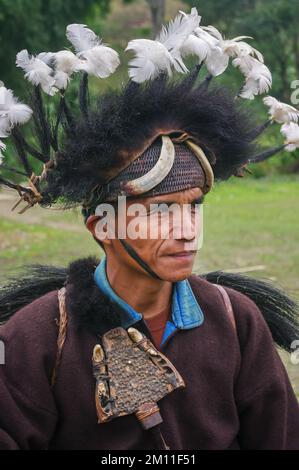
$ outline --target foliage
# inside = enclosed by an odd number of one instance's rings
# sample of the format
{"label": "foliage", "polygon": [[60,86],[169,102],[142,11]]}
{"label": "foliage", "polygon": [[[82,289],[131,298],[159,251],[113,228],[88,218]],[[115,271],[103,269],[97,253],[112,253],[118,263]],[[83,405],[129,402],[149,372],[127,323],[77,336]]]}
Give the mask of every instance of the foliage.
{"label": "foliage", "polygon": [[23,82],[20,78],[22,72],[15,69],[15,58],[18,51],[25,49],[34,54],[43,51],[51,50],[56,51],[68,45],[65,36],[65,29],[67,24],[73,22],[78,23],[85,18],[95,4],[97,8],[97,12],[104,13],[108,12],[110,0],[15,0],[0,0],[0,47],[1,80],[11,88],[19,92]]}

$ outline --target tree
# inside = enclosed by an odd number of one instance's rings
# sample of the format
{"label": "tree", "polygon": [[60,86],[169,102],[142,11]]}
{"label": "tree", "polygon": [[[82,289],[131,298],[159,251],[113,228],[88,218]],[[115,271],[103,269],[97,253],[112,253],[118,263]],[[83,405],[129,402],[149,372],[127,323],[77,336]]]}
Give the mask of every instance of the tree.
{"label": "tree", "polygon": [[156,37],[159,32],[164,21],[165,11],[165,0],[147,0],[151,13],[152,23],[152,37]]}
{"label": "tree", "polygon": [[19,79],[21,72],[15,66],[15,59],[17,52],[23,49],[27,49],[31,53],[35,53],[43,51],[58,50],[68,45],[65,36],[65,29],[67,24],[73,22],[77,23],[84,20],[91,8],[95,5],[101,9],[102,13],[106,13],[109,8],[110,0],[13,0],[0,0],[0,52],[1,74],[0,79],[11,88],[15,89],[18,92],[23,84],[23,81]]}
{"label": "tree", "polygon": [[278,98],[289,101],[291,92],[290,84],[292,80],[299,78],[299,4],[298,0],[199,0],[187,0],[186,4],[198,6],[199,13],[203,16],[202,22],[204,25],[211,24],[219,28],[224,35],[229,38],[239,35],[253,36],[254,40],[247,40],[264,54],[266,64],[274,75],[273,92]]}

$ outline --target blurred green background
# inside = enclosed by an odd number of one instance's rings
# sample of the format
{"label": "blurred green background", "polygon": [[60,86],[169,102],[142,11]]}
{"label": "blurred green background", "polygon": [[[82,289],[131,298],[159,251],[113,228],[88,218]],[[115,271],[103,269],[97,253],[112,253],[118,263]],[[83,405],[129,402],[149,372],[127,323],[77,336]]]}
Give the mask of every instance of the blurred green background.
{"label": "blurred green background", "polygon": [[[130,39],[142,37],[152,37],[162,24],[175,15],[179,9],[186,11],[196,5],[202,18],[202,25],[214,24],[227,38],[243,35],[253,36],[254,40],[247,40],[264,54],[265,64],[272,70],[273,84],[270,94],[283,101],[290,102],[292,81],[299,80],[299,0],[209,0],[193,1],[133,0],[129,1],[113,0],[14,0],[0,0],[0,80],[25,102],[28,95],[28,83],[23,78],[23,72],[15,67],[15,57],[17,52],[26,47],[33,54],[43,51],[56,51],[70,46],[65,37],[65,29],[68,23],[85,23],[120,53],[122,64],[113,76],[105,80],[90,79],[90,100],[106,88],[118,86],[127,80],[127,62],[131,56],[123,51]],[[198,254],[195,269],[198,273],[218,269],[240,271],[252,276],[269,278],[299,300],[299,150],[292,153],[282,151],[268,161],[249,167],[254,174],[232,179],[215,187],[206,200],[204,208],[204,245]],[[75,258],[91,254],[100,254],[99,248],[84,227],[79,209],[63,212],[58,210],[34,208],[21,216],[10,210],[17,198],[13,191],[0,191],[0,276],[5,278],[25,263],[43,263],[64,265]],[[237,92],[243,83],[243,77],[231,65],[224,74],[213,80],[226,85]],[[261,147],[268,148],[282,143],[283,139],[279,132],[280,125],[272,124],[260,139]],[[253,101],[242,100],[243,106],[255,111],[258,124],[267,120],[267,110],[262,102],[262,97],[258,97]],[[70,103],[76,106],[79,77],[75,75],[65,95]],[[299,366],[292,365],[286,354],[284,358],[295,388],[299,394]],[[14,147],[8,145],[5,160],[6,165],[12,164],[15,157]],[[50,111],[54,112],[59,98],[44,97]],[[24,133],[30,134],[30,124],[24,126]],[[206,71],[204,66],[199,77],[205,77]]]}

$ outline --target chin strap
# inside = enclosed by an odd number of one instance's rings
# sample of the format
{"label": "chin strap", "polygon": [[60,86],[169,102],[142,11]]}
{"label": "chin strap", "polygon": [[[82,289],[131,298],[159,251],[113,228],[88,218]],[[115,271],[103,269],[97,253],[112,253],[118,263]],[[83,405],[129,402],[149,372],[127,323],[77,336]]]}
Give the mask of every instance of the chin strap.
{"label": "chin strap", "polygon": [[119,240],[126,251],[148,274],[152,277],[156,279],[162,280],[148,265],[145,261],[143,261],[133,248],[124,240],[123,239],[119,239]]}

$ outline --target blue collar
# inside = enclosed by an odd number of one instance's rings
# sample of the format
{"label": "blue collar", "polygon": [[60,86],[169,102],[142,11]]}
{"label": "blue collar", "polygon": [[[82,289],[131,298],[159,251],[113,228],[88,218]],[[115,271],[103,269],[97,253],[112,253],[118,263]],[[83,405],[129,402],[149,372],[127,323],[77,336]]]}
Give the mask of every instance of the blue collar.
{"label": "blue collar", "polygon": [[[172,299],[172,320],[173,324],[176,329],[190,329],[201,325],[205,319],[203,313],[197,302],[189,282],[187,279],[182,281],[177,281],[174,285]],[[122,309],[121,326],[125,329],[142,319],[142,314],[136,311],[127,303],[115,293],[108,280],[106,272],[106,256],[104,256],[95,270],[94,277],[96,283],[102,292],[108,297],[119,305]]]}

